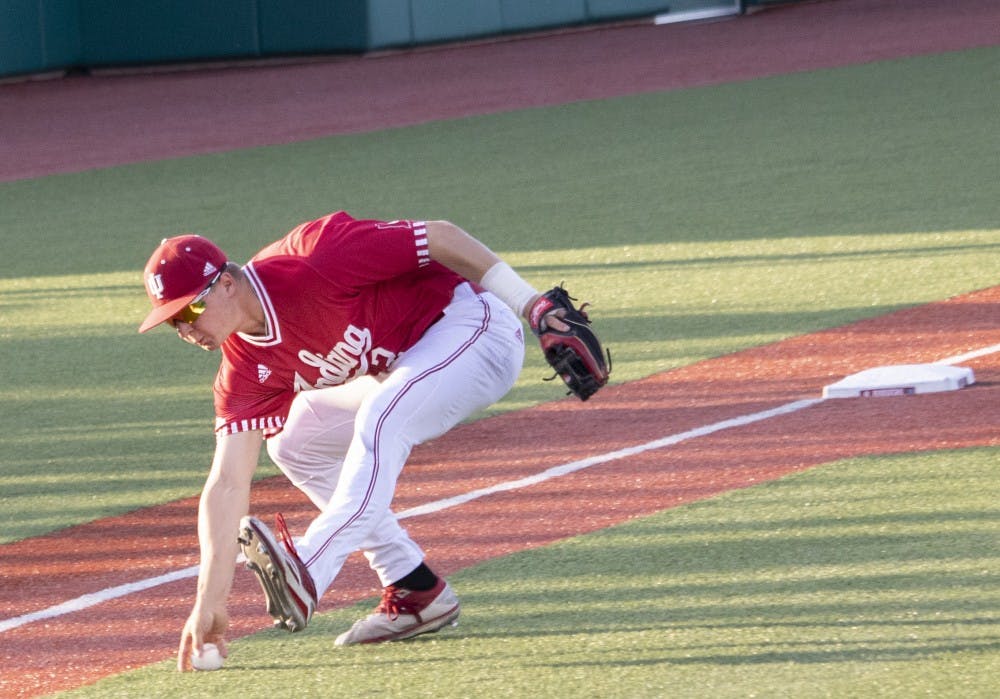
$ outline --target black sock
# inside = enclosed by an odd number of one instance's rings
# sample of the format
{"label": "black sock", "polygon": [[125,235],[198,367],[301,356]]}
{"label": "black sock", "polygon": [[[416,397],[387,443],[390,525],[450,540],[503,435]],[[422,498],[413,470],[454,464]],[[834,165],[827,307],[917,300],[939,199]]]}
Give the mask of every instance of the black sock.
{"label": "black sock", "polygon": [[429,590],[437,584],[438,580],[438,576],[427,567],[425,563],[422,563],[407,575],[394,583],[393,586],[403,588],[414,591],[424,591]]}

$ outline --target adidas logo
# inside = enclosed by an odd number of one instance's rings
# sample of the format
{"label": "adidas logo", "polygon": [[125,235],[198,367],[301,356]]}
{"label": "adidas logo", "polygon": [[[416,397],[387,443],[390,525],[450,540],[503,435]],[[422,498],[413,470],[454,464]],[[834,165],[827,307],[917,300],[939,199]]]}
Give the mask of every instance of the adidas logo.
{"label": "adidas logo", "polygon": [[210,261],[206,261],[203,271],[203,276],[206,277],[214,275],[218,270]]}
{"label": "adidas logo", "polygon": [[268,367],[262,364],[258,364],[258,381],[262,384],[269,378],[272,372]]}

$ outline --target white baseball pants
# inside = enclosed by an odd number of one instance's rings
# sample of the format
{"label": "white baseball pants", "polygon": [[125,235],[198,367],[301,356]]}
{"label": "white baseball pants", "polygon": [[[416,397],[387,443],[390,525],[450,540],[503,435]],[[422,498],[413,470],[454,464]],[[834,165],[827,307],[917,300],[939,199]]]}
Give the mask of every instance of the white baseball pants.
{"label": "white baseball pants", "polygon": [[342,386],[299,393],[294,401],[282,432],[267,441],[269,456],[293,483],[322,511],[296,545],[300,556],[308,567],[320,596],[329,588],[350,552],[361,549],[384,587],[407,575],[424,560],[424,553],[399,524],[390,507],[399,475],[413,446],[441,435],[472,414],[494,403],[510,390],[521,370],[525,352],[521,320],[491,293],[476,294],[467,283],[459,286],[443,317],[428,329],[424,336],[397,360],[390,372],[378,379],[362,377]]}

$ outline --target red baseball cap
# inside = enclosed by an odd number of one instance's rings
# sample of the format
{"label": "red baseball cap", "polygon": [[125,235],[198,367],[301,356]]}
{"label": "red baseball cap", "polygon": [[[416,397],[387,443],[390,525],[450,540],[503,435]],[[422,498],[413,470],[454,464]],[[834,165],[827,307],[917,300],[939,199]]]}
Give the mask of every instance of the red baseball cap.
{"label": "red baseball cap", "polygon": [[209,240],[198,235],[188,234],[163,240],[149,259],[144,270],[145,288],[153,307],[139,328],[139,332],[143,333],[174,316],[204,290],[213,279],[223,268],[227,261],[225,253]]}

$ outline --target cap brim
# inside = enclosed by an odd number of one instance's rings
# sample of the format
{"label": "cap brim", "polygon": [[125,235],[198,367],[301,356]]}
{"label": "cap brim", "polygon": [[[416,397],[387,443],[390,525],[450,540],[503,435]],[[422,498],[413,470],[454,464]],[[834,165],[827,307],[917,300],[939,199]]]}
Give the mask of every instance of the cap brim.
{"label": "cap brim", "polygon": [[196,297],[197,293],[175,299],[165,304],[156,307],[148,314],[138,330],[139,333],[143,333],[168,320],[175,315]]}

